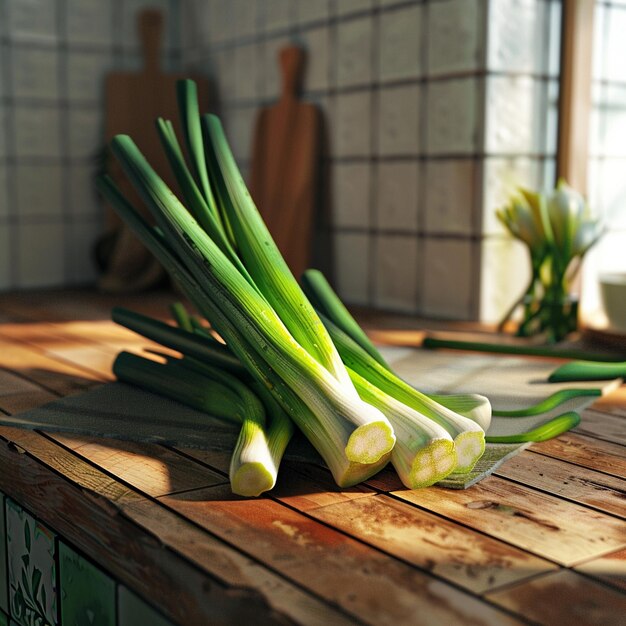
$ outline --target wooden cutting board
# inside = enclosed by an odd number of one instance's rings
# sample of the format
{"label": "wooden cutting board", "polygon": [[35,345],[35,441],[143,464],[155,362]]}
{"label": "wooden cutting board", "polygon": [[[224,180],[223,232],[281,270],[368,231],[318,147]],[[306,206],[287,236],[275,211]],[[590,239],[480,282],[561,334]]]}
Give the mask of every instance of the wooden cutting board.
{"label": "wooden cutting board", "polygon": [[282,91],[279,101],[275,104],[260,110],[257,117],[254,136],[250,186],[252,195],[267,225],[292,272],[298,278],[310,264],[314,214],[319,194],[319,183],[322,128],[320,110],[314,105],[300,101],[297,96],[301,82],[305,59],[303,50],[294,46],[281,49],[279,56],[282,74]]}
{"label": "wooden cutting board", "polygon": [[[155,127],[155,118],[160,117],[172,120],[181,140],[182,136],[178,118],[176,83],[179,79],[191,77],[197,82],[200,111],[208,111],[208,82],[201,77],[175,73],[165,73],[161,66],[161,47],[164,22],[163,14],[159,10],[147,9],[139,12],[138,25],[143,57],[143,69],[138,72],[112,72],[106,77],[105,96],[105,128],[107,144],[117,134],[121,133],[130,135],[155,169],[173,189],[177,189]],[[101,286],[108,291],[130,291],[152,285],[163,272],[136,238],[126,230],[112,209],[107,213],[107,232],[116,231],[117,235],[108,256],[108,268],[101,280]],[[112,157],[107,160],[107,170],[123,191],[137,206],[143,206],[141,201],[128,182],[116,160]]]}

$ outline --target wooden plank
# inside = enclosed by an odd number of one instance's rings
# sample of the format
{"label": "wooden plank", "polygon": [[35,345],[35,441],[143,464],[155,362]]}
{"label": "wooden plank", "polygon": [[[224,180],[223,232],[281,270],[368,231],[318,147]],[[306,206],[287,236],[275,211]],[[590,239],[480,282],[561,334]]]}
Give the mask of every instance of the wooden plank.
{"label": "wooden plank", "polygon": [[56,396],[27,380],[10,372],[0,369],[0,410],[10,414],[27,410],[39,406],[56,398]]}
{"label": "wooden plank", "polygon": [[626,385],[622,385],[622,386],[608,394],[599,398],[594,402],[592,407],[594,411],[625,417],[626,417]]}
{"label": "wooden plank", "polygon": [[50,437],[72,450],[76,454],[116,477],[121,481],[153,497],[174,493],[186,490],[228,483],[228,478],[202,465],[159,445],[83,436],[49,433]]}
{"label": "wooden plank", "polygon": [[[226,584],[236,587],[255,589],[267,597],[274,610],[295,619],[304,624],[345,623],[345,619],[342,615],[239,553],[165,509],[159,504],[150,500],[70,453],[40,434],[19,429],[0,428],[0,436],[18,452],[26,452],[51,468],[82,489],[97,499],[103,498],[127,512],[130,505],[137,505],[127,516],[158,538],[160,542],[177,552]],[[89,527],[82,530],[90,532]]]}
{"label": "wooden plank", "polygon": [[155,502],[145,500],[124,508],[125,516],[135,521],[159,539],[162,544],[180,554],[206,571],[218,576],[229,585],[235,587],[246,587],[256,590],[265,596],[269,604],[277,613],[282,614],[300,624],[315,626],[347,626],[355,623],[354,618],[343,613],[338,609],[311,595],[269,570],[261,564],[231,548],[223,542]]}
{"label": "wooden plank", "polygon": [[626,545],[626,527],[623,522],[610,516],[506,480],[492,475],[469,490],[454,491],[433,487],[427,489],[395,491],[394,496],[410,502],[536,554],[567,566],[622,548]]}
{"label": "wooden plank", "polygon": [[309,510],[309,515],[320,520],[388,553],[458,585],[476,594],[544,572],[556,569],[555,565],[528,553],[439,517],[383,495],[361,498],[342,503]]}
{"label": "wooden plank", "polygon": [[622,478],[626,478],[626,455],[623,447],[618,444],[602,441],[579,434],[568,432],[554,439],[539,443],[532,444],[528,451],[560,459],[591,469]]}
{"label": "wooden plank", "polygon": [[561,570],[506,589],[487,594],[491,600],[521,614],[536,623],[551,626],[559,624],[570,624],[578,626],[623,626],[626,612],[626,596],[597,583],[585,577],[568,570]]}
{"label": "wooden plank", "polygon": [[577,433],[626,446],[626,418],[599,412],[589,409],[584,412],[580,423],[573,431]]}
{"label": "wooden plank", "polygon": [[[70,538],[75,546],[108,571],[118,580],[136,591],[144,597],[154,598],[160,609],[171,619],[178,623],[203,626],[208,623],[286,623],[290,621],[273,611],[258,591],[250,589],[233,589],[206,575],[171,551],[163,548],[161,543],[123,515],[109,499],[100,495],[101,487],[88,492],[67,480],[67,475],[80,476],[86,465],[58,446],[54,457],[63,470],[63,477],[43,465],[17,445],[0,444],[0,490],[25,506],[62,536]],[[99,474],[106,481],[112,480],[104,474]],[[36,435],[20,430],[18,434]],[[69,470],[76,463],[76,472]]]}
{"label": "wooden plank", "polygon": [[0,367],[16,372],[47,390],[58,394],[62,396],[86,390],[101,382],[102,378],[92,373],[47,356],[33,347],[27,344],[1,339],[0,344]]}
{"label": "wooden plank", "polygon": [[220,486],[158,499],[166,505],[213,534],[236,545],[250,556],[259,560],[290,579],[370,624],[450,624],[454,623],[489,624],[503,624],[518,623],[513,618],[501,613],[476,598],[442,582],[436,581],[427,575],[301,514],[268,499],[243,500],[232,495],[228,486]]}
{"label": "wooden plank", "polygon": [[599,579],[606,583],[616,587],[626,593],[626,550],[620,550],[620,551],[602,556],[602,557],[580,564],[575,567],[576,570]]}
{"label": "wooden plank", "polygon": [[626,519],[626,480],[610,476],[556,459],[537,455],[528,455],[520,454],[511,459],[497,470],[496,474],[559,496]]}

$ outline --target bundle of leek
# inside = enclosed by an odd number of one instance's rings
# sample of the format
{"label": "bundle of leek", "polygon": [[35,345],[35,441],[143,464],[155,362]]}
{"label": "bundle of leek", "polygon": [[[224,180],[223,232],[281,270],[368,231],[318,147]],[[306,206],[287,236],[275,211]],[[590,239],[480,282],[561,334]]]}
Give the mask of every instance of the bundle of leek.
{"label": "bundle of leek", "polygon": [[[214,115],[199,116],[194,82],[181,80],[178,87],[182,123],[191,169],[187,164],[170,121],[157,120],[160,138],[182,193],[185,206],[154,171],[129,136],[117,135],[112,142],[112,151],[153,216],[157,226],[148,225],[107,176],[100,180],[100,189],[143,242],[150,249],[229,349],[225,348],[179,310],[175,312],[182,326],[168,331],[185,344],[174,346],[187,356],[180,363],[166,363],[160,373],[185,366],[222,387],[226,398],[237,385],[224,371],[235,371],[256,386],[247,404],[230,408],[244,426],[230,473],[234,491],[252,493],[272,484],[272,479],[249,477],[256,472],[255,458],[269,467],[266,475],[274,477],[283,449],[272,457],[271,430],[265,415],[270,397],[316,447],[341,487],[357,483],[376,473],[391,458],[405,482],[411,487],[432,484],[454,470],[465,470],[478,458],[484,445],[482,430],[469,420],[426,397],[412,393],[374,367],[362,363],[330,323],[324,324],[286,265],[259,214],[240,175],[218,119]],[[131,380],[140,363],[125,356],[116,369],[121,378]],[[209,345],[220,361],[204,362],[201,354]],[[154,366],[147,378],[157,380]],[[285,428],[281,444],[289,438]],[[395,449],[396,435],[402,439]],[[249,478],[236,480],[238,473]],[[241,473],[242,465],[252,469]]]}

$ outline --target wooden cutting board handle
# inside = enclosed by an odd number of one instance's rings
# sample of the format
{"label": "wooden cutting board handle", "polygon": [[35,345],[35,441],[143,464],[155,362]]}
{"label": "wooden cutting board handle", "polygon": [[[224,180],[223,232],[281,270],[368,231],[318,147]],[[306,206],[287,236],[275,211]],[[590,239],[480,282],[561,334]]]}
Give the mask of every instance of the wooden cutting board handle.
{"label": "wooden cutting board handle", "polygon": [[303,49],[293,46],[281,49],[279,59],[282,72],[282,86],[281,101],[288,100],[295,101],[300,91],[302,81],[304,65],[304,54]]}
{"label": "wooden cutting board handle", "polygon": [[159,10],[151,9],[146,9],[140,13],[137,24],[139,37],[141,42],[144,67],[144,73],[149,74],[159,74],[161,71],[161,48],[164,22],[163,15]]}

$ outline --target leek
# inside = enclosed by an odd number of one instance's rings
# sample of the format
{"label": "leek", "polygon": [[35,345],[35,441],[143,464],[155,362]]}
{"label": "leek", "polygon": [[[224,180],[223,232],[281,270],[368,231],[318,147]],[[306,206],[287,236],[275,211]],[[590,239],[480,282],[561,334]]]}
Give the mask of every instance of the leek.
{"label": "leek", "polygon": [[165,365],[125,352],[117,356],[113,366],[113,371],[118,379],[141,387],[158,394],[163,395],[220,418],[241,423],[241,428],[231,460],[229,476],[233,493],[244,496],[257,496],[275,486],[280,457],[273,456],[265,432],[265,407],[248,387],[231,375],[203,364],[201,371],[192,370],[170,359]]}
{"label": "leek", "polygon": [[[320,454],[329,468],[337,484],[341,487],[348,487],[368,479],[385,466],[391,453],[382,456],[376,463],[366,464],[352,462],[344,452],[353,429],[346,421],[329,422],[329,428],[320,427],[319,421],[309,408],[248,344],[240,329],[231,323],[215,305],[168,246],[158,229],[150,226],[119,191],[109,177],[103,177],[98,182],[99,189],[133,231],[162,264],[201,313],[211,321],[252,377],[262,385],[271,390],[273,396],[288,416],[294,421]],[[186,354],[196,342],[202,344],[204,349],[193,353],[196,358],[212,363],[218,352],[205,349],[213,345],[201,337],[123,309],[114,309],[113,316],[115,321],[145,336]]]}
{"label": "leek", "polygon": [[293,388],[316,416],[322,428],[328,428],[331,422],[348,420],[356,426],[346,446],[346,454],[350,460],[361,463],[375,463],[392,449],[395,439],[391,425],[382,413],[356,397],[302,347],[296,342],[270,304],[237,270],[220,249],[198,224],[149,165],[130,137],[117,135],[112,142],[112,149],[130,179],[150,209],[162,231],[168,234],[168,241],[213,302],[230,321],[242,329],[256,350],[287,384]]}

